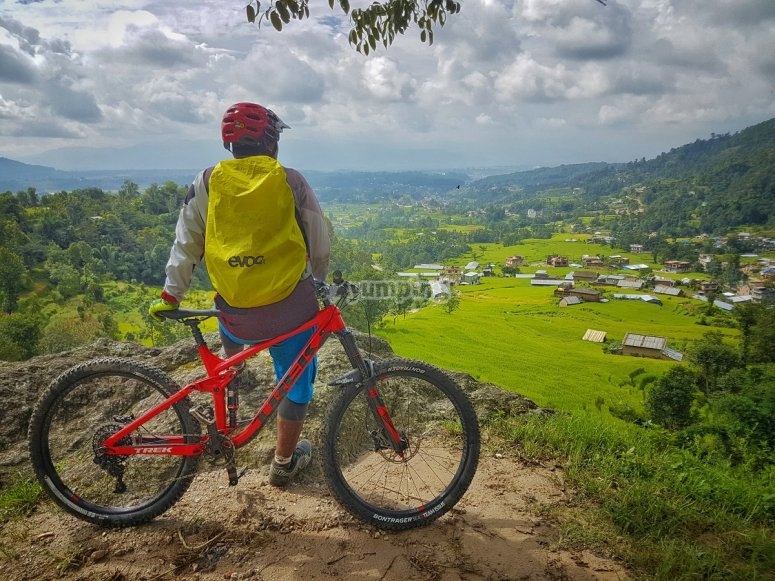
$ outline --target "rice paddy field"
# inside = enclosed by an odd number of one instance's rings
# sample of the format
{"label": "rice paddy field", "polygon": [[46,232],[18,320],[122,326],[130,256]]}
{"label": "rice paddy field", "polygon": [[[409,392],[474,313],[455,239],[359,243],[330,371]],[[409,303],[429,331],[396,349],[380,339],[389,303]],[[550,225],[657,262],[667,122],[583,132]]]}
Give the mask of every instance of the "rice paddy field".
{"label": "rice paddy field", "polygon": [[[527,278],[487,277],[479,285],[458,285],[460,307],[449,314],[442,304],[435,304],[395,319],[389,318],[377,333],[389,341],[398,355],[424,360],[442,367],[468,373],[480,381],[490,382],[528,397],[541,406],[567,411],[600,409],[612,405],[642,408],[643,392],[632,385],[631,375],[640,372],[661,375],[677,362],[604,353],[604,344],[581,340],[586,331],[592,329],[605,332],[607,341],[621,341],[627,332],[667,337],[669,347],[681,351],[689,341],[698,339],[712,327],[700,324],[696,311],[703,303],[691,298],[661,297],[662,306],[641,301],[619,300],[562,307],[553,293],[554,287],[533,287]],[[723,333],[734,337],[736,330],[721,327]]]}

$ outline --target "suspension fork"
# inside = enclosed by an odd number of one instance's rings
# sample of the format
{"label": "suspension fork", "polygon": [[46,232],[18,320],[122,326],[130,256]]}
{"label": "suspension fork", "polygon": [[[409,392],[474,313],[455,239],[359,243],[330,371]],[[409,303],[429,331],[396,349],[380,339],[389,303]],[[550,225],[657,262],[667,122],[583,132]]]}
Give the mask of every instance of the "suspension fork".
{"label": "suspension fork", "polygon": [[363,385],[368,405],[377,422],[381,426],[383,434],[396,454],[402,457],[408,446],[407,440],[399,434],[393,423],[388,409],[379,393],[374,367],[374,362],[363,358],[358,348],[353,335],[347,328],[336,333],[354,370],[353,375],[359,376]]}

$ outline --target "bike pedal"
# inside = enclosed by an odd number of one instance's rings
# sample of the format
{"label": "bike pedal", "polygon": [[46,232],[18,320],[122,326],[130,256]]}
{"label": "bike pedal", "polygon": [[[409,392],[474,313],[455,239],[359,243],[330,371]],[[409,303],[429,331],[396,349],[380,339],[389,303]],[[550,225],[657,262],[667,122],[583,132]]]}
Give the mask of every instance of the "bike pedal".
{"label": "bike pedal", "polygon": [[246,466],[238,470],[234,468],[226,469],[229,477],[229,485],[233,486],[237,485],[240,478],[248,471],[248,467]]}

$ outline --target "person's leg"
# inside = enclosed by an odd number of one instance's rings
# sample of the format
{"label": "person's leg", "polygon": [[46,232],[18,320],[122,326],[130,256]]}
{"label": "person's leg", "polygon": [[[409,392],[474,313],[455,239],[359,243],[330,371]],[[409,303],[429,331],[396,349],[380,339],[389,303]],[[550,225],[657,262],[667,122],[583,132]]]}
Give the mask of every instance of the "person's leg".
{"label": "person's leg", "polygon": [[[270,472],[270,483],[283,487],[297,472],[308,464],[311,457],[311,445],[308,441],[300,439],[309,402],[312,398],[313,385],[317,369],[317,361],[315,357],[300,376],[286,398],[280,404],[278,409],[275,457]],[[278,382],[284,376],[308,341],[313,331],[305,331],[286,340],[270,349]],[[294,454],[304,456],[304,458],[294,458]],[[296,467],[300,460],[303,464]]]}
{"label": "person's leg", "polygon": [[[313,392],[313,386],[317,370],[317,360],[315,356],[300,376],[286,398],[280,405],[278,411],[277,428],[276,457],[285,458],[292,456],[302,431],[308,405],[312,398]],[[269,349],[273,361],[277,382],[284,376],[308,341],[312,334],[313,330],[308,330],[291,337]]]}
{"label": "person's leg", "polygon": [[245,346],[244,344],[237,343],[223,326],[219,324],[219,333],[222,345],[222,351],[221,355],[227,358],[237,354],[243,350]]}
{"label": "person's leg", "polygon": [[286,464],[291,460],[303,428],[304,420],[293,420],[285,418],[278,414],[277,423],[277,437],[275,455],[275,460],[281,464]]}

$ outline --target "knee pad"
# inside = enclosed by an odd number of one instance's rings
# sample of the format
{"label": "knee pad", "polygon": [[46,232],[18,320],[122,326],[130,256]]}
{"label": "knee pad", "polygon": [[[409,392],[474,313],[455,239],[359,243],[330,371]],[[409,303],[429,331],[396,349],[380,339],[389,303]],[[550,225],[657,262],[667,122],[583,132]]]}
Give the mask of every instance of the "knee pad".
{"label": "knee pad", "polygon": [[309,406],[308,402],[304,404],[299,404],[286,397],[280,403],[278,407],[278,415],[284,419],[298,421],[304,420]]}

